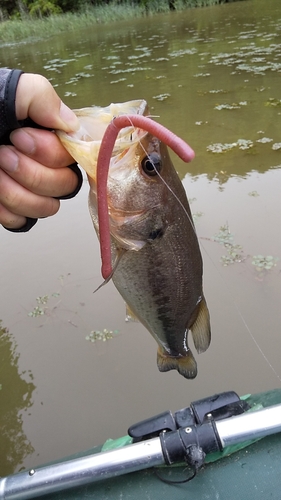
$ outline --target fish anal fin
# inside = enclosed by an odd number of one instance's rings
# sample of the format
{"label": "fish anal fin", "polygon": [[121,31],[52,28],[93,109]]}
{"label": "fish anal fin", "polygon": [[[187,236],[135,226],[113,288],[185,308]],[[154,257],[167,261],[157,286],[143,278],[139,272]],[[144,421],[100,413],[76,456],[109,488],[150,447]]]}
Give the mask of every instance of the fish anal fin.
{"label": "fish anal fin", "polygon": [[177,357],[173,357],[166,354],[159,346],[157,353],[157,365],[160,372],[164,372],[169,371],[174,369],[178,371],[181,375],[188,379],[192,379],[196,377],[197,373],[197,365],[192,353],[189,349],[185,356]]}
{"label": "fish anal fin", "polygon": [[196,349],[199,354],[206,351],[210,344],[211,338],[210,316],[208,309],[204,296],[203,295],[202,299],[196,308],[194,312],[195,319],[193,323],[187,327],[191,330],[193,339],[194,345]]}

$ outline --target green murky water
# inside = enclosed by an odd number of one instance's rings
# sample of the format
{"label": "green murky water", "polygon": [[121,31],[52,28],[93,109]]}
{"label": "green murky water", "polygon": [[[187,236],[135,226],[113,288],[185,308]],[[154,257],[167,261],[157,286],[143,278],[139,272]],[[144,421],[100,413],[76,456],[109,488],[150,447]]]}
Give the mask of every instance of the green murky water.
{"label": "green murky water", "polygon": [[139,323],[125,322],[125,306],[110,283],[93,296],[101,281],[98,245],[88,213],[86,181],[77,199],[64,202],[58,216],[41,221],[29,234],[16,235],[1,230],[2,294],[0,317],[2,321],[0,363],[0,475],[56,459],[126,433],[129,424],[167,409],[177,410],[195,399],[232,388],[242,394],[280,386],[281,376],[280,298],[281,234],[280,227],[281,199],[281,94],[280,90],[281,56],[281,8],[279,0],[247,0],[237,3],[109,25],[72,33],[64,33],[48,40],[0,48],[1,64],[43,74],[49,78],[62,98],[73,108],[143,98],[149,102],[152,114],[160,117],[159,121],[184,138],[197,151],[195,160],[186,166],[175,157],[175,162],[191,202],[204,258],[204,288],[211,315],[213,339],[210,349],[198,358],[199,375],[194,381],[187,381],[174,372],[159,374],[156,365],[156,343]]}

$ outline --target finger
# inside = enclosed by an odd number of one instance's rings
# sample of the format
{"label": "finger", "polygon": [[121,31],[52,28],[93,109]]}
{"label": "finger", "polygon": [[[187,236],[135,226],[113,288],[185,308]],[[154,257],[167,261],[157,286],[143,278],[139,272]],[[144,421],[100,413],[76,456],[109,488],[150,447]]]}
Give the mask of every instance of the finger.
{"label": "finger", "polygon": [[19,121],[29,117],[37,123],[47,128],[61,129],[67,132],[79,129],[79,122],[76,116],[61,100],[48,80],[40,75],[28,73],[23,73],[19,80],[16,95],[16,115]]}
{"label": "finger", "polygon": [[30,128],[24,128],[13,131],[10,135],[11,142],[18,150],[32,158],[38,162],[48,167],[55,168],[64,167],[73,163],[73,159],[63,146],[57,136],[52,132],[45,130]]}
{"label": "finger", "polygon": [[[22,186],[32,193],[38,195],[49,197],[59,197],[67,195],[71,193],[76,189],[78,181],[77,175],[73,171],[66,167],[53,169],[46,167],[18,151],[12,146],[0,146],[0,166],[17,184]],[[1,184],[1,192],[3,187]]]}
{"label": "finger", "polygon": [[9,211],[16,215],[19,215],[25,217],[37,218],[50,216],[55,214],[58,210],[60,205],[59,200],[46,196],[40,196],[33,193],[18,183],[8,175],[4,171],[0,169],[0,204],[4,206]]}
{"label": "finger", "polygon": [[10,229],[18,229],[24,226],[26,222],[26,218],[22,216],[14,214],[8,210],[2,205],[0,203],[0,224]]}

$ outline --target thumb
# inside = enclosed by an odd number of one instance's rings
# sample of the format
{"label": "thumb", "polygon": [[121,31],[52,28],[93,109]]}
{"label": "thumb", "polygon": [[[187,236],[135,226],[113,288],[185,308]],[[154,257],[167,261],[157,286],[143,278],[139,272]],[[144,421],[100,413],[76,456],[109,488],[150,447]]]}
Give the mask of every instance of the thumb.
{"label": "thumb", "polygon": [[50,82],[44,77],[40,75],[28,73],[25,73],[20,76],[16,93],[16,115],[18,120],[22,120],[29,117],[35,122],[44,127],[48,128],[59,129],[68,132],[78,130],[79,126],[79,121],[74,112],[63,103],[57,94]]}

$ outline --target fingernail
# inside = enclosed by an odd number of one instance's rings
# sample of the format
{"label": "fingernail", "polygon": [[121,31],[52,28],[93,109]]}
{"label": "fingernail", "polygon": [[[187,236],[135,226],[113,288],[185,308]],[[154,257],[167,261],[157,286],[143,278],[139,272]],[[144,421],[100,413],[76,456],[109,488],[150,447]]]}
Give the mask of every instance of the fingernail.
{"label": "fingernail", "polygon": [[28,155],[32,155],[36,149],[36,145],[34,140],[32,136],[23,130],[21,129],[17,129],[10,134],[10,138],[12,142],[17,149]]}
{"label": "fingernail", "polygon": [[68,131],[75,131],[79,129],[80,125],[78,118],[72,110],[62,102],[61,103],[60,112],[60,116],[66,125]]}
{"label": "fingernail", "polygon": [[10,148],[6,146],[2,146],[0,149],[0,165],[2,169],[8,172],[15,172],[17,169],[19,160],[17,154]]}

